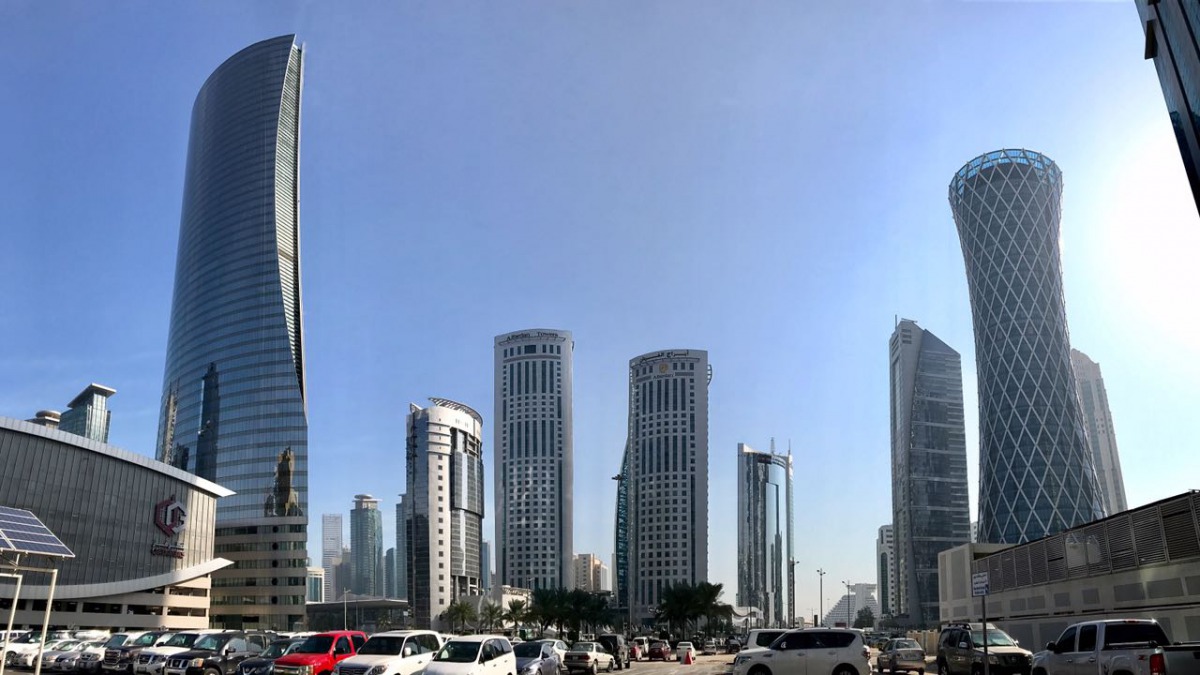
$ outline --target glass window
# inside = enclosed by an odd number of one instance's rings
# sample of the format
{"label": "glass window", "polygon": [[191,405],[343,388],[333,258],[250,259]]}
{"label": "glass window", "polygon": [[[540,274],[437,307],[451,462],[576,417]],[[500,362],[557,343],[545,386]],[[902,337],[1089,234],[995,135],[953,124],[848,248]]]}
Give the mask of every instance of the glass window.
{"label": "glass window", "polygon": [[1097,630],[1097,626],[1093,624],[1082,626],[1079,631],[1078,644],[1076,651],[1083,652],[1090,652],[1095,651]]}
{"label": "glass window", "polygon": [[1063,652],[1070,652],[1074,651],[1076,632],[1076,627],[1072,626],[1065,631],[1059,638],[1056,643],[1056,651]]}

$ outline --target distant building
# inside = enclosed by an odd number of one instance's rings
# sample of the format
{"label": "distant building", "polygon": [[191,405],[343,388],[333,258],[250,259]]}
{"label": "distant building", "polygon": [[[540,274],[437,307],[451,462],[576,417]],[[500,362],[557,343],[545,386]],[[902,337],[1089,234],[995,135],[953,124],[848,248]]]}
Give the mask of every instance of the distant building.
{"label": "distant building", "polygon": [[889,524],[879,527],[876,545],[878,596],[881,615],[891,615],[895,613],[896,601],[896,570],[893,526]]}
{"label": "distant building", "polygon": [[601,560],[599,556],[592,554],[576,554],[574,560],[574,576],[575,588],[592,593],[597,593],[604,590],[604,580],[608,573],[608,568]]}
{"label": "distant building", "polygon": [[893,551],[894,577],[880,599],[904,627],[931,628],[937,625],[938,601],[937,553],[968,541],[970,517],[961,361],[960,355],[931,332],[904,318],[898,322],[889,340]]}
{"label": "distant building", "polygon": [[399,494],[400,499],[396,506],[396,556],[395,563],[396,599],[408,600],[410,591],[410,577],[408,573],[408,561],[412,554],[409,548],[409,539],[407,533],[407,494]]}
{"label": "distant building", "polygon": [[1144,59],[1153,59],[1165,100],[1167,109],[1196,205],[1200,211],[1200,93],[1200,45],[1196,28],[1200,23],[1200,7],[1193,2],[1181,2],[1177,0],[1135,0],[1145,35]]}
{"label": "distant building", "polygon": [[406,487],[404,511],[409,599],[414,627],[440,629],[450,626],[440,618],[452,601],[463,595],[482,595],[482,524],[484,517],[484,469],[482,455],[483,419],[478,413],[466,405],[445,399],[431,398],[432,405],[426,409],[412,404],[407,418]]}
{"label": "distant building", "polygon": [[1059,246],[1063,178],[1060,168],[1047,156],[1025,149],[1002,149],[972,159],[957,171],[947,189],[963,253],[973,317],[980,421],[979,537],[985,541],[1014,544],[1034,540],[1101,517],[1104,513],[1071,365]]}
{"label": "distant building", "polygon": [[359,596],[384,597],[384,580],[382,565],[382,515],[379,509],[380,501],[367,494],[355,495],[355,505],[350,515],[351,533],[352,592]]}
{"label": "distant building", "polygon": [[384,555],[384,590],[383,597],[394,599],[396,598],[396,548],[388,548]]}
{"label": "distant building", "polygon": [[570,588],[573,569],[573,357],[574,341],[569,330],[531,329],[499,335],[494,340],[494,425],[496,554],[498,583],[533,589]]}
{"label": "distant building", "polygon": [[1128,510],[1120,461],[1115,436],[1115,431],[1100,366],[1081,351],[1072,349],[1071,357],[1076,379],[1077,388],[1103,503],[1106,513],[1113,514]]}
{"label": "distant building", "polygon": [[824,625],[831,627],[840,625],[852,627],[859,611],[865,608],[870,609],[877,622],[881,615],[881,609],[875,596],[876,584],[860,583],[858,584],[850,584],[849,593],[843,595],[835,605],[827,613],[824,619]]}
{"label": "distant building", "polygon": [[306,602],[315,603],[325,602],[325,570],[321,567],[307,567],[307,585]]}
{"label": "distant building", "polygon": [[970,536],[969,540],[971,543],[975,543],[979,541],[978,536],[978,521],[971,521],[970,526]]}
{"label": "distant building", "polygon": [[758,451],[743,443],[739,443],[737,453],[737,523],[738,578],[737,605],[759,607],[763,613],[761,626],[790,628],[794,620],[794,548],[792,455],[772,452]]}
{"label": "distant building", "polygon": [[628,469],[629,541],[628,581],[631,599],[630,613],[635,623],[654,618],[664,588],[679,583],[695,584],[708,579],[708,486],[709,464],[708,429],[708,387],[712,376],[706,350],[674,349],[643,354],[629,361]]}
{"label": "distant building", "polygon": [[331,600],[341,595],[338,583],[336,568],[341,561],[342,551],[344,544],[343,514],[322,514],[322,550],[321,567],[325,570],[324,579],[324,597]]}
{"label": "distant building", "polygon": [[489,591],[492,585],[491,543],[487,540],[483,540],[481,544],[481,583],[482,587],[485,592]]}
{"label": "distant building", "polygon": [[36,425],[52,429],[57,429],[60,422],[61,413],[53,410],[40,410],[35,415],[35,417],[25,420]]}
{"label": "distant building", "polygon": [[107,444],[112,411],[107,408],[107,399],[116,393],[116,389],[93,383],[88,386],[68,404],[68,409],[61,414],[58,428],[63,431],[86,437]]}

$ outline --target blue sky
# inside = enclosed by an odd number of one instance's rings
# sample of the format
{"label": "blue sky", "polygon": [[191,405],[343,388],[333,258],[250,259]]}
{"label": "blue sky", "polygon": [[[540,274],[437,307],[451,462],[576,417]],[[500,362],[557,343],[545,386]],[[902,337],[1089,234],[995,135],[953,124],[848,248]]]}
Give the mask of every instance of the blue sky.
{"label": "blue sky", "polygon": [[1132,2],[477,2],[297,3],[0,2],[0,220],[0,284],[6,290],[0,339],[0,414],[23,418],[42,408],[60,408],[89,381],[115,386],[112,443],[152,455],[157,421],[191,104],[204,78],[228,56],[256,40],[294,31],[307,46],[301,154],[301,221],[310,423],[310,514],[347,511],[359,491],[384,498],[387,529],[402,482],[406,403],[435,395],[460,400],[492,418],[492,336],[527,327],[566,328],[575,332],[576,551],[611,554],[614,483],[625,435],[627,360],[663,348],[707,348],[715,371],[711,389],[710,576],[736,593],[735,456],[736,443],[794,449],[799,614],[818,606],[816,568],[827,569],[825,597],[836,601],[838,580],[873,581],[875,529],[890,519],[887,344],[896,315],[917,320],[963,354],[973,504],[977,471],[973,338],[962,259],[945,192],[953,171],[979,153],[1012,145],[1043,151],[1063,167],[1065,288],[1073,344],[1103,366],[1132,506],[1194,488],[1198,441],[1191,430],[1200,360],[1194,312],[1200,228]]}

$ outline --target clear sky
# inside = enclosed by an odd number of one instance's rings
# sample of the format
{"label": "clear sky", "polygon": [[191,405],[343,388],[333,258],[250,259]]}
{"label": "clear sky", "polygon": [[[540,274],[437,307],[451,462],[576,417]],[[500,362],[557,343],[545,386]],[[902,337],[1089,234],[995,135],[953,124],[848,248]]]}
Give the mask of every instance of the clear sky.
{"label": "clear sky", "polygon": [[977,427],[973,334],[962,257],[947,201],[948,180],[972,156],[1005,146],[1046,152],[1064,171],[1063,257],[1072,342],[1103,366],[1131,506],[1195,488],[1199,453],[1194,427],[1200,349],[1195,312],[1200,227],[1132,0],[1109,2],[381,2],[6,2],[0,3],[0,287],[0,414],[24,418],[43,408],[61,408],[90,381],[114,386],[112,443],[148,455],[154,451],[191,105],[205,77],[229,55],[260,39],[295,31],[307,47],[301,147],[301,227],[309,400],[311,549],[319,552],[319,514],[350,511],[353,494],[367,491],[384,500],[387,546],[393,541],[395,496],[402,491],[406,404],[437,396],[461,400],[492,420],[492,336],[531,326],[575,332],[575,539],[577,552],[611,553],[614,482],[625,437],[628,358],[654,349],[703,348],[711,357],[710,571],[732,602],[736,591],[735,446],[792,448],[795,458],[798,613],[816,611],[818,566],[828,570],[824,596],[836,601],[840,580],[874,581],[876,530],[890,519],[887,344],[896,316],[915,319],[963,354],[973,505],[977,496]]}

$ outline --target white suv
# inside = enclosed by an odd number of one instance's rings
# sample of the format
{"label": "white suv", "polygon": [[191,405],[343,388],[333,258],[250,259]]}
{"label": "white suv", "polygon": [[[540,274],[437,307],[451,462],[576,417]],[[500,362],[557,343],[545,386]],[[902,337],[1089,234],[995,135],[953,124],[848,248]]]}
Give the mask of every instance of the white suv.
{"label": "white suv", "polygon": [[355,655],[338,663],[333,671],[334,675],[414,675],[423,671],[441,646],[441,641],[437,633],[431,631],[410,630],[406,631],[390,631],[373,634],[358,650]]}
{"label": "white suv", "polygon": [[860,631],[851,629],[817,629],[794,630],[786,632],[767,648],[753,648],[739,652],[735,658],[732,675],[866,675],[870,673],[869,650],[865,645]]}

